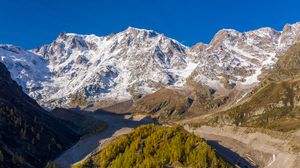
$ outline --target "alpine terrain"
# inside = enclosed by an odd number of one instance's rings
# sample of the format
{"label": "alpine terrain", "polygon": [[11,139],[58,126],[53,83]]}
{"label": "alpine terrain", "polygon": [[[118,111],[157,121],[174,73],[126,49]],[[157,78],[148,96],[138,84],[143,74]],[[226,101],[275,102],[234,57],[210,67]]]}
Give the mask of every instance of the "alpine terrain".
{"label": "alpine terrain", "polygon": [[85,107],[97,104],[101,107],[111,104],[137,98],[156,91],[164,87],[183,87],[187,85],[187,81],[194,81],[206,85],[215,91],[215,94],[227,95],[232,89],[243,90],[258,83],[260,75],[272,67],[276,62],[280,54],[297,41],[300,28],[300,23],[286,25],[281,32],[270,28],[263,28],[243,33],[229,29],[220,30],[209,44],[199,43],[191,47],[187,47],[175,40],[151,30],[147,30],[130,27],[122,32],[100,37],[93,35],[81,35],[69,33],[62,33],[50,44],[28,51],[12,45],[0,45],[0,59],[12,73],[12,78],[20,84],[25,92],[35,99],[43,106],[48,108],[61,107]]}
{"label": "alpine terrain", "polygon": [[10,44],[0,44],[0,166],[9,167],[42,167],[47,164],[47,168],[84,167],[212,167],[251,167],[294,168],[300,166],[300,22],[292,24],[287,24],[279,31],[267,27],[245,32],[241,32],[231,29],[223,29],[217,32],[208,45],[200,42],[192,46],[186,46],[175,40],[155,31],[130,27],[123,31],[104,36],[61,33],[51,43],[29,50]]}

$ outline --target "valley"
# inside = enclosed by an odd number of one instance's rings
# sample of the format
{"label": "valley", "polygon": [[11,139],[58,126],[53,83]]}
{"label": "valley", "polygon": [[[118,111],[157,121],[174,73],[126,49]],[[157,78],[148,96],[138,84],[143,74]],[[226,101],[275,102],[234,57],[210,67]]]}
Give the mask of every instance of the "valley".
{"label": "valley", "polygon": [[[196,127],[192,127],[187,124],[181,123],[187,131],[200,137],[206,140],[208,144],[212,146],[216,151],[219,154],[234,165],[242,167],[270,167],[279,168],[283,167],[292,168],[299,164],[299,135],[296,133],[289,135],[274,131],[262,130],[256,130],[252,128],[234,127],[227,126],[221,127],[212,127],[208,126]],[[137,117],[133,117],[130,115],[123,115],[107,113],[100,113],[96,114],[89,114],[92,116],[108,123],[117,123],[115,124],[110,124],[104,131],[80,140],[72,147],[66,151],[53,162],[60,168],[67,168],[74,164],[79,163],[96,153],[102,149],[118,137],[133,131],[133,129],[139,126],[155,122],[153,119],[148,118],[144,115],[138,115]],[[133,118],[138,118],[138,120],[133,120]]]}
{"label": "valley", "polygon": [[245,32],[229,29],[220,29],[208,44],[199,43],[189,47],[156,31],[129,27],[121,32],[103,36],[68,33],[60,33],[53,42],[30,50],[7,44],[0,44],[0,51],[0,167],[45,167],[49,168],[88,167],[160,167],[249,167],[296,168],[300,164],[300,23],[287,24],[279,31],[267,27]]}

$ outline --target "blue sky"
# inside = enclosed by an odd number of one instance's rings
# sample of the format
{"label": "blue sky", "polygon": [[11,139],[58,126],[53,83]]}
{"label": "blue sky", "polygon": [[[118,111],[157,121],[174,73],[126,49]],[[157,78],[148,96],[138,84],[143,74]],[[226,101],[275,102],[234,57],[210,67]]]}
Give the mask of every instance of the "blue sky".
{"label": "blue sky", "polygon": [[241,31],[245,31],[268,26],[280,31],[285,23],[292,23],[300,21],[300,3],[296,0],[230,0],[146,0],[42,0],[0,0],[0,43],[7,43],[14,44],[29,49],[52,42],[60,32],[69,32],[83,34],[107,35],[113,32],[118,32],[123,30],[130,26],[155,30],[179,41],[186,45],[190,46],[198,42],[203,42],[208,43],[216,32],[222,28],[232,28]]}

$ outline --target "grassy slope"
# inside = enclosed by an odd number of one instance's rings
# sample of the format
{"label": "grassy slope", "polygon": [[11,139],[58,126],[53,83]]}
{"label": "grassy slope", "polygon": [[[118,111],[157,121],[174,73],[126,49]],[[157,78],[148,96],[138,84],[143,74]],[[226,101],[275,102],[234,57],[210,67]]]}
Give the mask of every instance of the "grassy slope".
{"label": "grassy slope", "polygon": [[266,128],[281,131],[289,131],[294,130],[300,128],[300,113],[299,108],[294,101],[298,98],[298,94],[300,93],[300,90],[294,88],[300,88],[297,86],[300,82],[300,81],[289,82],[285,81],[286,82],[273,82],[262,88],[252,95],[250,99],[244,103],[228,110],[218,115],[209,122],[213,124],[218,123],[230,125],[245,126]]}
{"label": "grassy slope", "polygon": [[220,108],[228,102],[228,97],[220,95],[221,96],[212,96],[212,91],[209,87],[200,85],[193,85],[189,84],[190,88],[186,90],[174,89],[162,89],[152,94],[147,95],[140,99],[135,102],[134,107],[130,112],[145,113],[150,114],[154,117],[159,119],[161,121],[168,121],[172,120],[173,121],[182,119],[186,117],[190,117],[194,115],[198,115],[205,114],[210,111]]}
{"label": "grassy slope", "polygon": [[138,101],[135,110],[137,112],[139,112],[151,114],[158,117],[162,119],[167,118],[175,118],[182,114],[186,112],[189,107],[191,106],[192,100],[191,98],[190,98],[186,95],[175,90],[167,89],[163,89],[149,95],[146,95],[145,97]]}
{"label": "grassy slope", "polygon": [[187,132],[181,127],[163,127],[152,124],[139,127],[134,132],[120,137],[97,153],[93,155],[82,163],[75,165],[74,168],[91,167],[221,167],[219,168],[231,167],[231,165],[222,158],[208,145],[200,138]]}

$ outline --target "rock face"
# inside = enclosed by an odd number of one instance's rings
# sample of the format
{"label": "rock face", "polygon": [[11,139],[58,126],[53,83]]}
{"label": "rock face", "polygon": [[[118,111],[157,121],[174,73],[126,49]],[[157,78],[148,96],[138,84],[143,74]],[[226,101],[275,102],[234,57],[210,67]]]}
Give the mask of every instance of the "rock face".
{"label": "rock face", "polygon": [[266,70],[270,69],[277,60],[279,55],[299,39],[300,23],[286,25],[282,31],[276,31],[270,28],[263,28],[243,33],[229,29],[219,31],[209,44],[199,43],[189,48],[176,41],[154,31],[134,28],[130,27],[119,33],[100,37],[93,35],[81,35],[69,33],[61,33],[52,43],[30,51],[26,51],[12,45],[0,45],[0,61],[4,63],[12,73],[12,77],[21,85],[24,91],[44,106],[51,108],[56,107],[84,106],[92,102],[100,102],[104,100],[112,102],[119,102],[140,95],[148,94],[168,86],[184,86],[187,79],[204,84],[220,92],[225,92],[234,88],[238,89],[254,85],[259,82],[258,76]]}
{"label": "rock face", "polygon": [[10,74],[4,65],[5,64],[0,63],[0,167],[44,167],[47,162],[55,157],[65,150],[77,140],[79,136],[71,130],[67,128],[59,121],[38,105],[37,102],[25,94],[20,86],[18,86],[16,82],[11,79]]}
{"label": "rock face", "polygon": [[270,69],[277,60],[279,55],[285,51],[288,47],[297,42],[300,30],[300,22],[293,25],[286,25],[281,33],[270,28],[263,28],[243,33],[230,29],[226,29],[219,31],[208,45],[198,44],[191,48],[189,54],[193,56],[194,60],[199,59],[199,63],[192,75],[196,80],[199,80],[211,86],[219,87],[219,81],[225,81],[230,83],[234,83],[238,85],[250,85],[258,82],[257,77],[265,70]]}
{"label": "rock face", "polygon": [[[1,59],[5,64],[10,65],[9,69],[15,73],[14,78],[23,83],[23,87],[29,95],[36,99],[44,105],[57,106],[63,106],[72,101],[72,99],[78,95],[91,100],[111,99],[112,101],[117,100],[117,101],[130,98],[129,88],[133,88],[132,92],[150,93],[154,89],[159,87],[174,84],[177,80],[176,73],[169,70],[173,69],[183,69],[187,66],[186,59],[186,47],[176,41],[150,30],[135,29],[131,27],[120,33],[103,37],[99,37],[92,35],[60,34],[56,40],[50,44],[34,50],[30,53],[25,51],[16,54],[9,50],[12,46],[2,46]],[[39,78],[35,72],[36,66],[15,58],[22,58],[24,54],[33,59],[41,59],[36,63],[46,69],[45,73],[50,74]],[[29,69],[22,72],[24,65]],[[33,87],[31,83],[34,83],[37,87]],[[25,79],[23,76],[30,76]]]}

